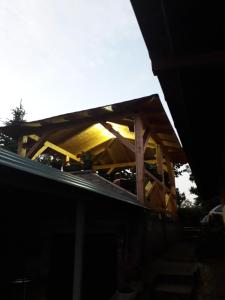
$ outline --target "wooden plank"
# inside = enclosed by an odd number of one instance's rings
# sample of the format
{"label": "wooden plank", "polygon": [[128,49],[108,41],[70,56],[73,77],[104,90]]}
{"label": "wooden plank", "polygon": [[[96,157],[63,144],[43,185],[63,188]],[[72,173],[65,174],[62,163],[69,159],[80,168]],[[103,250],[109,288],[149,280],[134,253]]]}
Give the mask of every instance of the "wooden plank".
{"label": "wooden plank", "polygon": [[28,140],[28,136],[23,136],[19,138],[18,143],[18,147],[17,151],[18,155],[22,156],[20,157],[25,157],[26,155],[26,144]]}
{"label": "wooden plank", "polygon": [[112,125],[105,122],[100,123],[110,132],[124,145],[133,152],[135,152],[135,147],[129,140],[125,138],[117,131],[112,127]]}
{"label": "wooden plank", "polygon": [[139,201],[144,204],[145,200],[144,185],[144,153],[143,134],[143,124],[140,116],[139,116],[137,117],[136,117],[134,122],[135,126],[135,147],[136,167],[136,183],[137,197],[138,201]]}

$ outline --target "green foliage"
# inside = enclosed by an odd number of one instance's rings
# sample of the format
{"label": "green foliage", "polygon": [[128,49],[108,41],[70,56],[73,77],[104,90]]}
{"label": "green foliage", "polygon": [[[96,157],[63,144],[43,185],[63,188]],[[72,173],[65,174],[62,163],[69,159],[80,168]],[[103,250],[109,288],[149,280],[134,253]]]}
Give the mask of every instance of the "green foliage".
{"label": "green foliage", "polygon": [[[5,126],[18,126],[22,123],[25,122],[24,118],[26,113],[24,108],[22,104],[22,100],[21,99],[20,105],[12,110],[11,113],[11,118],[3,122]],[[1,147],[10,151],[17,153],[17,150],[18,140],[19,139],[8,136],[3,133],[0,133],[0,147]]]}
{"label": "green foliage", "polygon": [[11,110],[11,114],[12,114],[11,118],[4,122],[4,123],[6,126],[15,125],[19,125],[24,122],[25,122],[24,118],[26,113],[24,108],[22,104],[22,99],[19,106]]}
{"label": "green foliage", "polygon": [[187,200],[185,194],[186,193],[181,193],[177,187],[176,189],[176,200],[178,207],[181,207],[183,202]]}
{"label": "green foliage", "polygon": [[177,164],[174,164],[174,171],[175,177],[181,176],[185,170],[182,169],[183,165],[184,164],[179,163],[175,163]]}

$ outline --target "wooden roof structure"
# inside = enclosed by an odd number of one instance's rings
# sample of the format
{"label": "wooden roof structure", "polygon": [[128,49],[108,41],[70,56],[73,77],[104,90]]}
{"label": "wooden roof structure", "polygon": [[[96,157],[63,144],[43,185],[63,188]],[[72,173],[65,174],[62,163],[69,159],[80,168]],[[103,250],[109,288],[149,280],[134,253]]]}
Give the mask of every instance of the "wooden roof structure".
{"label": "wooden roof structure", "polygon": [[[28,157],[34,160],[43,153],[55,151],[65,157],[65,161],[73,161],[81,165],[79,154],[83,152],[88,153],[92,158],[92,169],[95,171],[100,170],[104,170],[109,174],[116,169],[134,167],[136,168],[136,177],[137,195],[138,199],[141,203],[160,208],[175,211],[176,204],[174,203],[175,191],[173,169],[172,165],[176,163],[186,163],[187,160],[179,141],[171,125],[160,101],[158,95],[153,95],[147,97],[78,112],[70,113],[32,122],[26,122],[19,126],[9,126],[0,128],[2,132],[19,140],[18,151],[19,155]],[[145,163],[155,165],[158,173],[161,177],[154,176],[150,171],[145,168]],[[170,187],[166,186],[164,180],[164,171],[168,172],[170,179]],[[169,198],[173,197],[173,208],[169,208]],[[151,199],[148,204],[146,199]]]}

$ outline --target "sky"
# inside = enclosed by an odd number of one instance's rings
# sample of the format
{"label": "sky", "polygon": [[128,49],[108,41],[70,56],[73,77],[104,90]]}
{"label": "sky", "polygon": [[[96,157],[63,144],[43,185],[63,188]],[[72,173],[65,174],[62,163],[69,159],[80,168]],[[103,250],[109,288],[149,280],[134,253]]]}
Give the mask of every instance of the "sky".
{"label": "sky", "polygon": [[[1,84],[0,93],[0,121],[6,120],[10,115],[11,109],[19,105],[21,99],[27,114],[25,120],[30,121],[89,108],[120,102],[158,93],[172,125],[173,121],[164,98],[158,79],[153,75],[149,56],[131,5],[129,0],[8,0],[0,0],[0,80]],[[178,183],[180,190],[188,194],[189,182],[184,177],[179,179]]]}

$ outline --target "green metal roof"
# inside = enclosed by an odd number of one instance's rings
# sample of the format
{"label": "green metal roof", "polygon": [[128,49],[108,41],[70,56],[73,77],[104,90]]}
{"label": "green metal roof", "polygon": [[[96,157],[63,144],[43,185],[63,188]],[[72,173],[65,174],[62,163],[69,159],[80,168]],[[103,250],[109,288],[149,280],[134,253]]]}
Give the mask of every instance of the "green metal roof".
{"label": "green metal roof", "polygon": [[[23,158],[9,151],[0,148],[0,164],[8,167],[14,169],[20,170],[20,171],[32,174],[48,179],[78,188],[86,190],[103,195],[107,197],[112,198],[143,207],[137,200],[136,196],[127,191],[120,188],[111,187],[109,182],[109,185],[103,184],[96,184],[78,176],[67,173],[31,160],[27,158]],[[106,179],[102,179],[103,181]]]}

